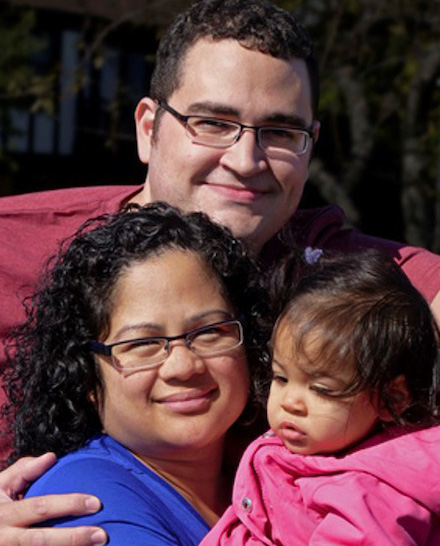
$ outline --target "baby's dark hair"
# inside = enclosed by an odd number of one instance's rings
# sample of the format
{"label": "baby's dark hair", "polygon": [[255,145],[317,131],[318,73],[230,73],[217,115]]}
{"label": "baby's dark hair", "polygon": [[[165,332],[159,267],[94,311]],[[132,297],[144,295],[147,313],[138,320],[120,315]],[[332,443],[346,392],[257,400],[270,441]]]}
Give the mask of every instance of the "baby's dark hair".
{"label": "baby's dark hair", "polygon": [[[324,255],[313,265],[299,264],[297,255],[280,266],[272,282],[277,311],[281,313],[278,322],[285,319],[291,324],[293,351],[302,358],[313,358],[314,367],[319,362],[319,368],[329,369],[348,364],[354,367],[354,379],[346,388],[332,396],[345,397],[365,390],[375,396],[379,408],[386,410],[394,423],[405,426],[432,426],[438,423],[439,386],[437,380],[439,331],[427,303],[392,259],[374,250],[364,250],[348,255]],[[388,387],[399,374],[405,377],[410,396],[410,404],[401,413]],[[319,343],[313,345],[313,355],[308,357],[305,343],[309,334]],[[286,290],[290,279],[295,278],[292,287]]]}
{"label": "baby's dark hair", "polygon": [[38,455],[46,451],[53,451],[59,456],[77,449],[102,429],[99,413],[93,400],[101,400],[103,386],[98,366],[89,346],[91,339],[104,339],[109,328],[117,281],[128,267],[165,251],[175,249],[195,253],[210,270],[219,283],[227,301],[231,302],[244,325],[246,348],[251,375],[258,365],[262,346],[266,346],[271,331],[263,318],[265,296],[260,284],[257,266],[247,254],[242,243],[233,237],[227,229],[213,223],[202,213],[185,214],[166,204],[157,203],[144,207],[131,206],[127,210],[88,221],[61,251],[43,281],[41,288],[30,302],[28,320],[10,338],[9,359],[3,377],[11,403],[9,411],[15,436],[14,459],[24,455]]}

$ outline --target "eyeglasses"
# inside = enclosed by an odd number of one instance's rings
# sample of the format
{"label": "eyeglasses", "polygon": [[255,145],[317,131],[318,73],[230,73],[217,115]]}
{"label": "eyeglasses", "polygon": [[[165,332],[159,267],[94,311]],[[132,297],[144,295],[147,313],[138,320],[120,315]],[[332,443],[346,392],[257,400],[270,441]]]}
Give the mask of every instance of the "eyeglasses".
{"label": "eyeglasses", "polygon": [[95,353],[104,355],[112,358],[112,364],[117,370],[128,371],[154,368],[164,363],[170,354],[171,350],[170,342],[181,339],[185,342],[186,347],[199,356],[204,357],[219,355],[233,350],[242,345],[244,337],[241,323],[237,320],[226,320],[206,325],[176,336],[167,336],[147,337],[121,341],[109,344],[105,344],[97,341],[90,341],[90,349]]}
{"label": "eyeglasses", "polygon": [[258,145],[269,155],[273,152],[288,152],[297,156],[306,153],[310,142],[314,139],[313,130],[304,128],[273,126],[266,125],[262,126],[245,125],[240,123],[217,118],[198,115],[183,115],[163,101],[159,101],[159,105],[178,120],[185,126],[187,135],[193,143],[219,148],[228,148],[237,142],[245,129],[255,130]]}

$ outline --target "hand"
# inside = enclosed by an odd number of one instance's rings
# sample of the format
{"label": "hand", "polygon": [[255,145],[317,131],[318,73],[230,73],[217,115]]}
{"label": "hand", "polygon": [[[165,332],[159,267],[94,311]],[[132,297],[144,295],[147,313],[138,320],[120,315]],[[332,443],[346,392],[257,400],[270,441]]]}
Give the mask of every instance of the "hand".
{"label": "hand", "polygon": [[28,529],[29,526],[57,517],[86,515],[97,512],[100,508],[100,501],[95,497],[83,494],[51,495],[20,500],[14,500],[29,484],[40,476],[54,464],[56,458],[53,453],[48,453],[36,458],[22,458],[11,466],[0,473],[0,546],[90,546],[103,545],[107,543],[106,533],[101,529],[96,527],[86,527],[47,529],[42,528]]}

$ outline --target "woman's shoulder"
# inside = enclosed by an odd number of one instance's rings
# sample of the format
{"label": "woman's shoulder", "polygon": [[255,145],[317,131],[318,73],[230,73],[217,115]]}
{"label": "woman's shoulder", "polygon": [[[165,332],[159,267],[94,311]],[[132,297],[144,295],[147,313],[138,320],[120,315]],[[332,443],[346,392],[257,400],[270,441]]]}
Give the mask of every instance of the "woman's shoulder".
{"label": "woman's shoulder", "polygon": [[100,499],[103,507],[97,514],[80,518],[68,518],[51,522],[52,526],[98,525],[104,528],[115,544],[127,544],[126,539],[130,536],[130,544],[138,544],[134,537],[138,537],[139,544],[174,544],[195,545],[200,541],[209,529],[207,524],[185,499],[167,483],[151,471],[115,440],[104,434],[93,439],[83,448],[60,459],[57,464],[31,486],[26,496],[66,493],[85,493],[95,495]]}
{"label": "woman's shoulder", "polygon": [[94,437],[82,448],[63,457],[30,487],[25,496],[34,496],[46,494],[77,492],[100,495],[108,498],[112,493],[120,494],[121,489],[126,497],[130,493],[135,496],[143,496],[144,502],[163,498],[180,497],[174,488],[147,467],[128,450],[111,437],[103,434]]}
{"label": "woman's shoulder", "polygon": [[129,475],[139,476],[143,474],[137,460],[124,448],[111,438],[105,435],[99,435],[90,440],[84,447],[59,459],[56,464],[30,487],[26,496],[33,496],[42,494],[67,492],[71,485],[75,486],[74,492],[79,492],[78,487],[85,486],[89,489],[96,487],[100,481],[109,476],[113,480],[123,474],[125,478]]}

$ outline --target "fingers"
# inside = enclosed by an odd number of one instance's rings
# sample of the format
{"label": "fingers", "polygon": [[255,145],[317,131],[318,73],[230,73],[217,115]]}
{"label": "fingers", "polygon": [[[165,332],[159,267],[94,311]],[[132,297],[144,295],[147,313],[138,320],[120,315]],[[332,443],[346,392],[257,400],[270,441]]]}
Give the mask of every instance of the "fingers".
{"label": "fingers", "polygon": [[18,501],[0,504],[0,546],[89,546],[106,544],[106,535],[104,531],[95,527],[80,527],[72,529],[24,529],[28,526],[49,519],[67,516],[79,516],[94,513],[100,508],[100,501],[95,497],[79,494],[71,494],[69,495],[51,495],[26,499]]}
{"label": "fingers", "polygon": [[21,528],[43,522],[47,520],[67,516],[82,516],[91,514],[97,512],[100,508],[100,501],[95,497],[83,494],[64,494],[62,495],[49,495],[0,504],[0,535],[3,527],[8,528]]}
{"label": "fingers", "polygon": [[8,468],[0,472],[0,502],[13,499],[29,485],[33,481],[39,477],[55,463],[57,457],[52,453],[47,453],[39,457],[28,457],[22,458]]}
{"label": "fingers", "polygon": [[87,515],[97,512],[100,508],[100,501],[95,497],[83,494],[51,495],[20,500],[11,501],[33,481],[53,465],[56,459],[55,455],[50,452],[38,458],[22,458],[13,465],[0,473],[0,546],[90,546],[103,545],[107,543],[107,538],[105,532],[97,527],[58,528],[48,529],[41,528],[35,529],[27,529],[26,527],[52,519],[67,516],[80,516]]}
{"label": "fingers", "polygon": [[104,545],[108,542],[105,532],[98,528],[93,528],[79,527],[74,529],[30,529],[24,530],[0,531],[0,546],[93,546]]}

